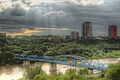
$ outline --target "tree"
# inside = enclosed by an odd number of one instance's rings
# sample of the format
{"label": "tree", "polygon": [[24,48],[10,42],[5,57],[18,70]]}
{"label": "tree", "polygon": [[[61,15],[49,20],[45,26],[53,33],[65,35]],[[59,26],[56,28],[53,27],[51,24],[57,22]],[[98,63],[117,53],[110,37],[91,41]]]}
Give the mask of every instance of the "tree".
{"label": "tree", "polygon": [[21,78],[19,79],[17,80],[26,80],[28,79]]}
{"label": "tree", "polygon": [[37,67],[33,69],[27,71],[26,78],[30,79],[28,80],[32,80],[36,77],[34,76],[45,74],[42,70],[41,67]]}
{"label": "tree", "polygon": [[108,78],[110,80],[120,80],[120,62],[116,64],[112,64],[110,65],[108,70],[105,75],[107,79]]}
{"label": "tree", "polygon": [[40,73],[38,76],[37,74],[33,80],[52,80],[47,74],[43,74],[41,75]]}

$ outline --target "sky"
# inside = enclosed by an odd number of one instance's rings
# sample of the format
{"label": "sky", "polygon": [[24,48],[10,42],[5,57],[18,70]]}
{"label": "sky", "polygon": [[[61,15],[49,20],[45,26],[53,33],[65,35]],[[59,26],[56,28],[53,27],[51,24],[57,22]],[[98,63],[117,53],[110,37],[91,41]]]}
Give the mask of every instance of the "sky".
{"label": "sky", "polygon": [[108,34],[108,26],[112,24],[118,26],[118,35],[120,35],[120,4],[119,6],[120,0],[0,0],[0,32],[5,32],[9,34],[7,35],[29,35],[33,34],[38,35],[69,35],[71,31],[78,31],[81,37],[82,29],[82,24],[87,21],[92,22],[93,31],[93,35],[96,36],[107,36]]}

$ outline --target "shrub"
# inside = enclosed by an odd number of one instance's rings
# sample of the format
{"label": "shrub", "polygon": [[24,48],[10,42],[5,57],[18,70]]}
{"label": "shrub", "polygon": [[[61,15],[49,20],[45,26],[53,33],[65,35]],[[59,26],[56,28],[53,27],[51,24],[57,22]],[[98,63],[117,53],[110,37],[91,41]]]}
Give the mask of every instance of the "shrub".
{"label": "shrub", "polygon": [[33,80],[34,77],[40,74],[43,75],[41,74],[46,74],[42,71],[41,67],[37,67],[33,69],[27,71],[26,78],[30,79],[28,80]]}
{"label": "shrub", "polygon": [[116,64],[112,64],[110,65],[108,70],[105,75],[107,79],[108,78],[110,80],[120,80],[120,62]]}

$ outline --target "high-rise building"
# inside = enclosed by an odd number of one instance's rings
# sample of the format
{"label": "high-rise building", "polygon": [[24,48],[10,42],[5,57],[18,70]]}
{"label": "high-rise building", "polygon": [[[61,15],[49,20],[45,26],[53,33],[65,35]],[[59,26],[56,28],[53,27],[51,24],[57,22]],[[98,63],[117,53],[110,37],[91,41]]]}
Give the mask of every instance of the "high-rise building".
{"label": "high-rise building", "polygon": [[86,39],[89,38],[93,37],[92,36],[92,23],[90,22],[84,22],[83,24],[82,33],[82,37]]}
{"label": "high-rise building", "polygon": [[0,33],[0,37],[6,37],[7,34],[5,33]]}
{"label": "high-rise building", "polygon": [[115,25],[110,25],[108,29],[108,36],[109,38],[113,38],[117,39],[117,26]]}
{"label": "high-rise building", "polygon": [[72,32],[71,33],[71,39],[78,39],[79,37],[79,32],[74,31]]}

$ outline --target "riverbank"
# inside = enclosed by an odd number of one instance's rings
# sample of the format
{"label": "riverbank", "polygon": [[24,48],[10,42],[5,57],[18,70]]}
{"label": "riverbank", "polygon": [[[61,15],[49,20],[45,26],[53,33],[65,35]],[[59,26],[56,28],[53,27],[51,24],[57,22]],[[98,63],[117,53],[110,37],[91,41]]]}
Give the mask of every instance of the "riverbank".
{"label": "riverbank", "polygon": [[41,69],[42,68],[35,68],[31,70],[27,71],[26,76],[26,78],[20,79],[18,80],[28,80],[26,79],[33,80],[119,80],[120,78],[120,71],[119,73],[120,67],[120,62],[116,63],[118,64],[113,64],[109,66],[109,69],[105,70],[100,74],[89,75],[87,74],[91,73],[87,68],[81,69],[77,72],[75,71],[77,70],[72,70],[72,73],[71,70],[67,70],[66,74],[64,74],[64,75],[60,73],[52,76],[50,76],[44,73]]}

